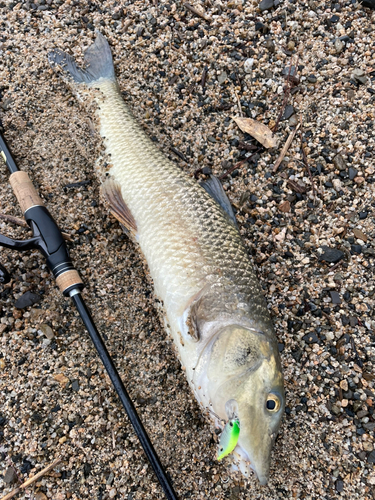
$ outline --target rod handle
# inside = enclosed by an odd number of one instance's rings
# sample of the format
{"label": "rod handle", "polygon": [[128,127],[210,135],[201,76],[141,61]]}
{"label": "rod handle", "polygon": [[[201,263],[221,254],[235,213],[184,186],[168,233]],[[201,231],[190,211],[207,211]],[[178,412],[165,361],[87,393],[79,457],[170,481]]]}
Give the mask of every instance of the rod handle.
{"label": "rod handle", "polygon": [[23,214],[30,208],[34,206],[45,206],[42,200],[39,196],[28,175],[26,171],[18,171],[11,174],[10,179],[10,183],[13,190],[21,207]]}

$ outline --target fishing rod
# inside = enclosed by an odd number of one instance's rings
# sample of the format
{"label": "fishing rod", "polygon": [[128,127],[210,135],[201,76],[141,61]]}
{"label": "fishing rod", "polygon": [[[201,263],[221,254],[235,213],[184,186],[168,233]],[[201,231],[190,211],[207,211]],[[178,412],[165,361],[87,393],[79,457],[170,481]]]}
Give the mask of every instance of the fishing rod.
{"label": "fishing rod", "polygon": [[[0,131],[0,154],[11,174],[9,180],[15,195],[20,205],[25,218],[33,233],[33,238],[26,240],[15,240],[0,234],[0,246],[20,251],[36,249],[43,254],[60,290],[65,297],[70,297],[76,307],[117,393],[151,465],[168,500],[177,500],[177,496],[154,448],[130,398],[89,311],[81,295],[84,285],[70,258],[69,253],[62,234],[60,230],[38,194],[26,172],[19,170],[3,136]],[[0,266],[2,282],[10,281],[6,269]]]}

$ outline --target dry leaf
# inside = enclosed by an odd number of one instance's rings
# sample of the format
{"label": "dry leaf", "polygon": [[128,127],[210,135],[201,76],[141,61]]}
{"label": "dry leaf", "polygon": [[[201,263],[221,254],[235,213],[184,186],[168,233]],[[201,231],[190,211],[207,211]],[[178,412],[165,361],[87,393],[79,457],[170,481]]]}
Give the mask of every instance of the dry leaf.
{"label": "dry leaf", "polygon": [[55,380],[60,383],[60,384],[63,388],[69,381],[69,379],[64,375],[60,373],[58,374],[53,375],[54,380]]}
{"label": "dry leaf", "polygon": [[267,126],[256,120],[249,118],[231,117],[236,123],[241,130],[249,134],[253,137],[265,147],[268,148],[272,148],[277,147],[279,142],[277,138]]}

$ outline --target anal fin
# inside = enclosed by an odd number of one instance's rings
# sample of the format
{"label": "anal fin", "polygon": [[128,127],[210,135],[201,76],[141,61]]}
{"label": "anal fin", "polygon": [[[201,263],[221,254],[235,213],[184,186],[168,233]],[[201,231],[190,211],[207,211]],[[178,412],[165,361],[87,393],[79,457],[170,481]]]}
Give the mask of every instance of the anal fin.
{"label": "anal fin", "polygon": [[137,232],[137,227],[136,222],[134,218],[126,204],[122,196],[120,184],[112,178],[108,178],[104,183],[101,188],[102,194],[104,198],[108,203],[110,207],[110,211],[114,216],[120,223],[124,229],[130,233],[131,235],[135,236]]}

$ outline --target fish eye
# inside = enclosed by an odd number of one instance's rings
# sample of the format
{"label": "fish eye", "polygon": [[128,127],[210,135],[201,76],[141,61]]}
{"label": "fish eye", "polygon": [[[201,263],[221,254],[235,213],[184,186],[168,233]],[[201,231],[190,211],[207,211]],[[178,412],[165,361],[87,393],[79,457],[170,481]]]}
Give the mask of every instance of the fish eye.
{"label": "fish eye", "polygon": [[233,427],[233,423],[231,420],[229,423],[230,427]]}
{"label": "fish eye", "polygon": [[275,395],[271,393],[271,394],[268,395],[266,405],[267,410],[271,412],[277,412],[280,408],[280,402],[279,398]]}

